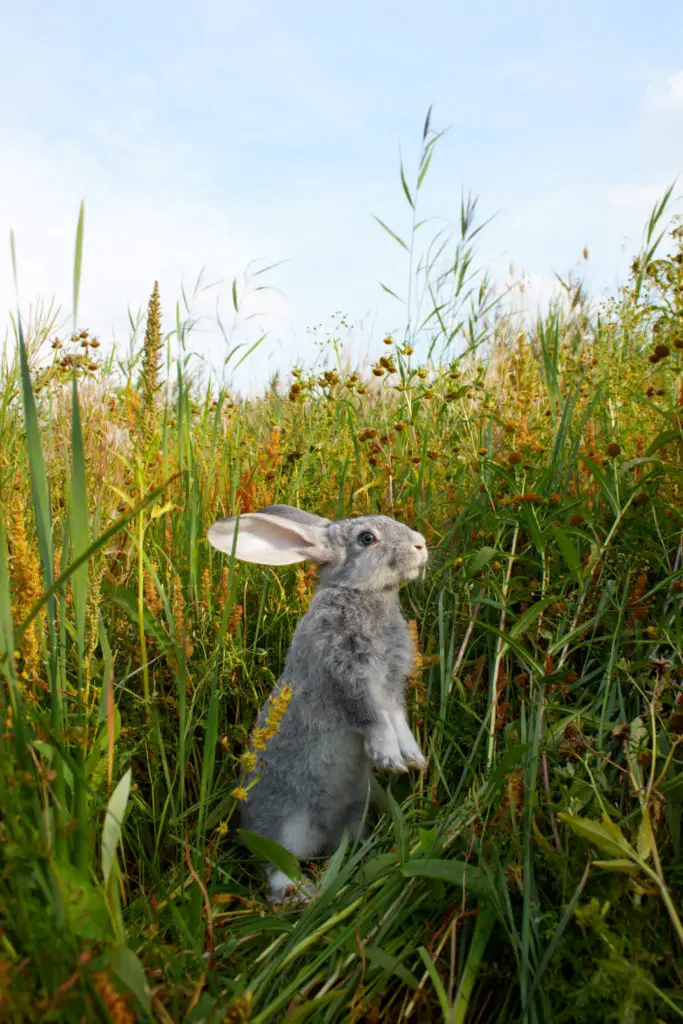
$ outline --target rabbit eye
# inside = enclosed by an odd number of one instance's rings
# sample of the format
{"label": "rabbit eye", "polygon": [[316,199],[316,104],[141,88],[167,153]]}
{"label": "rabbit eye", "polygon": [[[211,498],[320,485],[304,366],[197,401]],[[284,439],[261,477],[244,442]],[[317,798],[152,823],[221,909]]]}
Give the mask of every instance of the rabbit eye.
{"label": "rabbit eye", "polygon": [[359,543],[363,546],[368,546],[374,543],[376,540],[375,536],[369,531],[366,531],[358,536]]}

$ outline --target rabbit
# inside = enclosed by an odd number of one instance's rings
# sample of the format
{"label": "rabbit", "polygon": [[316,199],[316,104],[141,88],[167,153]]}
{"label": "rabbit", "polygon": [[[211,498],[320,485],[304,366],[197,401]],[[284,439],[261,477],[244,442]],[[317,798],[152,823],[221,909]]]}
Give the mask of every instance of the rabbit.
{"label": "rabbit", "polygon": [[[300,859],[332,854],[347,828],[353,837],[359,836],[369,789],[371,765],[397,772],[424,768],[426,763],[406,718],[404,685],[413,667],[414,651],[408,627],[399,605],[398,584],[419,577],[429,560],[425,538],[402,523],[380,514],[334,521],[282,504],[217,522],[209,528],[208,539],[215,548],[244,561],[267,565],[287,565],[306,560],[318,565],[318,585],[309,608],[296,627],[274,695],[288,682],[293,694],[276,733],[260,756],[260,765],[245,778],[245,785],[256,779],[241,810],[242,827],[275,840]],[[282,872],[266,866],[272,902],[288,900],[297,886]],[[266,701],[257,721],[262,726],[269,706]],[[310,898],[314,891],[309,887],[303,897]]]}

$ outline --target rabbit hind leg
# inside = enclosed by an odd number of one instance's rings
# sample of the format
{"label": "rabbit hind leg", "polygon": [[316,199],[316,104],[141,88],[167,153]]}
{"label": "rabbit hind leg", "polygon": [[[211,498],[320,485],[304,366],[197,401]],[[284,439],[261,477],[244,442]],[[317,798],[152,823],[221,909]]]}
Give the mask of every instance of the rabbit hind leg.
{"label": "rabbit hind leg", "polygon": [[[290,817],[285,823],[277,841],[298,859],[305,859],[316,855],[319,851],[321,840],[320,832],[313,824],[309,815],[305,810]],[[315,893],[313,883],[307,879],[293,880],[282,871],[271,866],[266,870],[270,888],[270,898],[272,902],[309,902]]]}

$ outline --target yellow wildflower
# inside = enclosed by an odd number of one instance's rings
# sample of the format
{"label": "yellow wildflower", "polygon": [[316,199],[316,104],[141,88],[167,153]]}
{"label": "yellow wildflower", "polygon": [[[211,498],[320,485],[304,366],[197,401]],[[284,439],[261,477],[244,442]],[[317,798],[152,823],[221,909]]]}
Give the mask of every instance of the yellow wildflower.
{"label": "yellow wildflower", "polygon": [[[29,541],[25,524],[23,499],[20,491],[16,490],[9,502],[10,522],[10,535],[12,547],[11,573],[14,586],[13,616],[16,622],[21,622],[41,595],[43,590],[40,566],[35,550],[35,546]],[[31,674],[40,672],[41,663],[40,634],[43,623],[43,612],[29,624],[22,638],[22,651],[25,669]],[[18,651],[14,657],[19,658]]]}
{"label": "yellow wildflower", "polygon": [[247,772],[253,771],[256,767],[257,761],[256,754],[252,751],[245,751],[240,758],[240,762]]}
{"label": "yellow wildflower", "polygon": [[115,988],[105,971],[93,973],[92,980],[95,988],[100,998],[106,1007],[112,1021],[116,1024],[133,1024],[134,1018],[124,999]]}
{"label": "yellow wildflower", "polygon": [[284,684],[278,694],[269,698],[269,708],[264,725],[255,729],[252,738],[252,745],[255,750],[264,750],[267,742],[273,738],[279,730],[280,722],[292,697],[293,693],[290,684]]}

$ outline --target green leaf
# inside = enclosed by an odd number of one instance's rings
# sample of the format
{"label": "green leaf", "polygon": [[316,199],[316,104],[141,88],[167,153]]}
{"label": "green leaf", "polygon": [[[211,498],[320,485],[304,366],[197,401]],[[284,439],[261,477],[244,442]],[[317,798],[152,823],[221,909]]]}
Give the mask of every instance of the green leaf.
{"label": "green leaf", "polygon": [[297,1006],[288,1012],[286,1016],[283,1020],[282,1024],[299,1024],[309,1018],[314,1013],[321,1010],[325,1006],[338,998],[338,993],[333,990]]}
{"label": "green leaf", "polygon": [[406,180],[402,160],[400,163],[400,174],[401,182],[403,189],[405,195],[412,209],[414,210],[414,203],[409,190]]}
{"label": "green leaf", "polygon": [[581,563],[577,552],[571,539],[566,532],[559,527],[554,526],[552,528],[558,548],[571,573],[578,579],[580,579],[581,573]]}
{"label": "green leaf", "polygon": [[581,454],[579,457],[584,464],[593,476],[606,500],[611,507],[615,517],[619,517],[621,512],[618,501],[605,474],[600,467],[587,456]]}
{"label": "green leaf", "polygon": [[60,763],[62,773],[64,780],[69,788],[73,793],[74,785],[74,780],[72,771],[69,765],[65,759],[57,757],[57,749],[52,744],[45,741],[37,740],[32,744],[45,758],[49,765],[54,762]]}
{"label": "green leaf", "polygon": [[343,833],[342,838],[335,852],[329,859],[320,884],[320,893],[330,887],[340,873],[345,855],[348,849],[350,841],[350,835],[346,828]]}
{"label": "green leaf", "polygon": [[32,500],[38,535],[38,541],[45,582],[48,587],[53,583],[54,566],[52,552],[52,517],[49,496],[48,482],[42,450],[35,399],[31,382],[27,354],[19,319],[18,323],[19,335],[19,355],[25,427],[31,485]]}
{"label": "green leaf", "polygon": [[420,169],[417,182],[417,191],[419,191],[422,185],[430,166],[434,150],[431,147]]}
{"label": "green leaf", "polygon": [[468,1013],[472,992],[495,921],[495,916],[489,908],[485,907],[478,913],[462,977],[455,1001],[451,1020],[453,1024],[463,1024],[468,1019]]}
{"label": "green leaf", "polygon": [[183,1019],[183,1024],[217,1024],[224,1019],[218,1000],[207,992],[204,992],[196,1003]]}
{"label": "green leaf", "polygon": [[428,829],[418,828],[421,849],[427,857],[433,852],[438,844],[438,832],[436,828]]}
{"label": "green leaf", "polygon": [[475,576],[496,554],[495,548],[484,546],[476,552],[476,553],[468,564],[467,568],[469,577]]}
{"label": "green leaf", "polygon": [[592,865],[601,869],[614,871],[619,873],[634,874],[638,872],[638,866],[634,861],[626,859],[612,859],[606,861],[598,860],[592,861]]}
{"label": "green leaf", "polygon": [[665,447],[669,444],[681,440],[681,428],[673,428],[660,433],[650,445],[645,453],[649,456],[654,455],[659,449]]}
{"label": "green leaf", "polygon": [[450,1017],[450,1007],[446,991],[433,961],[428,952],[424,946],[420,946],[417,951],[420,955],[431,979],[441,1008],[444,1022],[449,1021]]}
{"label": "green leaf", "polygon": [[638,833],[637,842],[637,848],[638,854],[642,860],[647,861],[654,849],[655,843],[648,806],[644,805],[642,809],[642,817]]}
{"label": "green leaf", "polygon": [[70,931],[79,938],[100,942],[110,941],[113,936],[107,907],[101,891],[92,884],[89,875],[68,862],[53,860],[50,866],[59,891],[66,921]]}
{"label": "green leaf", "polygon": [[198,833],[201,833],[205,827],[211,795],[213,791],[213,783],[215,768],[218,737],[218,678],[219,670],[217,662],[212,676],[210,686],[208,707],[204,723],[205,737],[199,795],[199,802],[197,822]]}
{"label": "green leaf", "polygon": [[362,880],[364,884],[369,884],[374,881],[382,874],[388,871],[398,864],[398,855],[392,852],[386,852],[374,856],[370,856],[361,862],[360,869]]}
{"label": "green leaf", "polygon": [[484,892],[489,890],[483,871],[465,862],[451,859],[418,859],[410,861],[403,866],[402,872],[405,877],[421,877],[437,879],[456,886],[476,892]]}
{"label": "green leaf", "polygon": [[630,844],[619,827],[604,811],[601,817],[601,823],[607,832],[617,844],[621,845],[623,849],[633,852],[632,848]]}
{"label": "green leaf", "polygon": [[418,983],[417,979],[400,961],[398,957],[394,956],[377,946],[367,946],[365,949],[365,955],[370,963],[396,976],[408,986],[414,990],[418,988]]}
{"label": "green leaf", "polygon": [[250,346],[247,349],[240,358],[234,365],[233,372],[237,370],[252,354],[262,343],[266,338],[268,334],[263,334]]}
{"label": "green leaf", "polygon": [[525,753],[531,748],[532,744],[530,743],[515,742],[510,745],[496,762],[493,774],[493,778],[502,778],[509,774],[521,761]]}
{"label": "green leaf", "polygon": [[18,279],[17,268],[16,249],[14,232],[13,228],[10,228],[9,238],[10,242],[10,252],[12,269],[15,292],[15,296],[18,292]]}
{"label": "green leaf", "polygon": [[508,648],[514,652],[522,663],[526,666],[529,672],[538,678],[542,678],[546,675],[543,665],[534,658],[530,651],[526,649],[522,643],[518,641],[509,633],[502,631],[495,626],[487,622],[483,619],[478,619],[474,622],[483,630],[501,638],[503,642],[502,652],[506,653]]}
{"label": "green leaf", "polygon": [[395,299],[403,304],[404,300],[391,289],[386,285],[380,281],[380,286],[384,291]]}
{"label": "green leaf", "polygon": [[8,685],[10,704],[15,724],[16,749],[23,753],[25,749],[25,722],[22,704],[22,695],[16,680],[13,660],[9,656],[15,648],[12,614],[12,602],[7,555],[7,542],[4,524],[0,515],[0,674],[5,676]]}
{"label": "green leaf", "polygon": [[294,880],[301,879],[302,873],[297,858],[288,850],[274,840],[246,830],[237,829],[239,836],[251,852],[260,859],[266,861],[282,872],[288,877]]}
{"label": "green leaf", "polygon": [[[373,214],[372,216],[381,227],[406,251],[409,251],[408,247],[404,241],[396,234],[379,218]],[[412,200],[411,203],[412,206]]]}
{"label": "green leaf", "polygon": [[73,289],[73,313],[74,327],[76,323],[80,290],[83,249],[84,221],[84,202],[81,201],[77,226],[74,260]]}
{"label": "green leaf", "polygon": [[387,785],[386,794],[393,826],[394,836],[398,852],[399,859],[401,864],[405,863],[408,853],[408,830],[404,816],[389,787]]}
{"label": "green leaf", "polygon": [[[137,596],[131,589],[122,585],[113,585],[105,581],[102,587],[103,592],[107,598],[124,610],[135,625],[139,625],[139,614]],[[143,621],[146,634],[152,636],[162,652],[166,653],[171,647],[168,636],[160,622],[146,607],[143,611]]]}
{"label": "green leaf", "polygon": [[101,851],[102,870],[104,881],[106,887],[116,856],[117,847],[121,837],[123,820],[127,806],[130,790],[132,774],[130,767],[117,785],[109,801],[102,832]]}
{"label": "green leaf", "polygon": [[[96,771],[103,759],[106,758],[108,745],[108,733],[106,723],[99,731],[86,760],[85,765],[85,777],[89,780]],[[118,739],[121,727],[121,718],[119,710],[117,706],[114,711],[114,740]]]}
{"label": "green leaf", "polygon": [[[89,545],[89,525],[85,460],[75,368],[72,383],[72,467],[71,490],[71,538],[74,561],[83,555]],[[85,644],[85,628],[88,581],[88,562],[84,561],[73,573],[71,584],[76,618],[79,656],[82,660]]]}
{"label": "green leaf", "polygon": [[548,596],[548,597],[538,600],[522,613],[516,621],[510,630],[510,636],[516,638],[523,636],[530,626],[536,622],[546,608],[558,600],[557,596]]}
{"label": "green leaf", "polygon": [[590,841],[600,849],[616,858],[622,858],[624,853],[634,855],[634,851],[619,828],[603,813],[602,822],[565,813],[561,813],[557,816],[563,821],[578,835]]}
{"label": "green leaf", "polygon": [[132,993],[137,999],[141,1006],[147,1014],[151,1014],[151,1002],[143,966],[135,952],[125,945],[110,946],[105,958],[109,967],[128,992]]}

